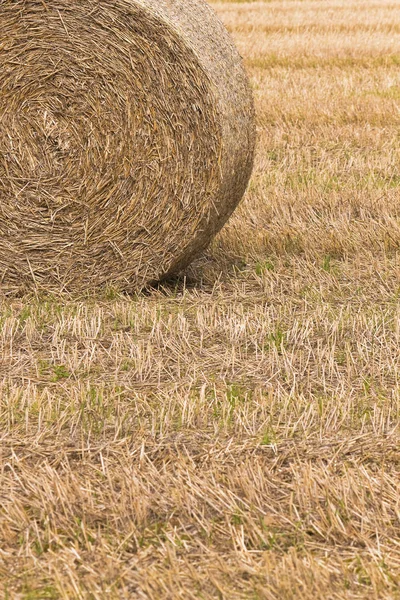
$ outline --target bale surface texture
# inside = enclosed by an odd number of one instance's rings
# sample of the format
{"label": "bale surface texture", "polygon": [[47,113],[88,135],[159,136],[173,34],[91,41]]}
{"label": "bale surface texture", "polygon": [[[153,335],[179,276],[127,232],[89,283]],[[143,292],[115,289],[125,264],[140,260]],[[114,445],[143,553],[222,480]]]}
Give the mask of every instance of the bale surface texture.
{"label": "bale surface texture", "polygon": [[226,30],[203,0],[2,0],[0,6],[0,279],[3,291],[19,291],[35,287],[48,289],[83,290],[108,284],[132,291],[180,270],[202,251],[229,217],[243,196],[252,170],[255,138],[253,99],[242,62]]}

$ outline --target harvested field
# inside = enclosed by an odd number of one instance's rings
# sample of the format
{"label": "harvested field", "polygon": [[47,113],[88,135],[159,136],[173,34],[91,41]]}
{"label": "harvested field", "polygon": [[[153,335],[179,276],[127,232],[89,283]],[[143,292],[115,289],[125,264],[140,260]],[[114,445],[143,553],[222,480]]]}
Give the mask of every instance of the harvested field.
{"label": "harvested field", "polygon": [[214,5],[243,53],[255,92],[258,117],[258,147],[255,172],[246,199],[206,254],[181,278],[145,295],[125,296],[110,287],[100,296],[25,296],[1,300],[0,433],[0,597],[15,599],[149,599],[306,600],[389,600],[400,598],[400,388],[399,384],[400,306],[400,108],[400,4],[385,0],[273,0],[269,2],[220,2]]}

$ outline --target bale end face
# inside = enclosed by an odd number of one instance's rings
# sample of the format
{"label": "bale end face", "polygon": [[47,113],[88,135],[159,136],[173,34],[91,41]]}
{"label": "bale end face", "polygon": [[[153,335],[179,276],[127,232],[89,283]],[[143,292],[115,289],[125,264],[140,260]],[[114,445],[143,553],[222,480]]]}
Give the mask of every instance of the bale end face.
{"label": "bale end face", "polygon": [[203,0],[66,0],[61,4],[52,0],[42,3],[35,0],[7,1],[0,6],[0,73],[0,275],[3,291],[19,291],[35,287],[50,290],[85,290],[108,284],[121,289],[138,289],[186,266],[208,243],[225,222],[243,196],[251,172],[254,150],[254,110],[251,92],[241,61],[226,31]]}

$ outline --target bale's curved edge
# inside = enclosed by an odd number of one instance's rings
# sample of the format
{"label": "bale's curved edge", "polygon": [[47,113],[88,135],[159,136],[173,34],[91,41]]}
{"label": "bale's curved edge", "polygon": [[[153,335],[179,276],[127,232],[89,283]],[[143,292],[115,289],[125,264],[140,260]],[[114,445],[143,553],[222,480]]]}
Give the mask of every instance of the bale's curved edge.
{"label": "bale's curved edge", "polygon": [[255,139],[254,105],[250,86],[240,57],[223,25],[204,0],[64,0],[61,5],[57,0],[10,0],[0,5],[1,44],[0,49],[0,191],[0,287],[18,290],[29,288],[80,290],[107,283],[131,291],[179,271],[204,249],[227,220],[244,194],[253,166]]}
{"label": "bale's curved edge", "polygon": [[243,197],[252,174],[255,153],[256,135],[254,98],[243,62],[230,35],[211,7],[204,0],[138,0],[149,9],[155,9],[169,22],[170,26],[176,28],[196,55],[212,83],[217,103],[222,131],[222,144],[220,160],[220,186],[208,215],[204,218],[191,242],[163,276],[168,277],[185,268],[206,248],[212,239],[223,227]]}

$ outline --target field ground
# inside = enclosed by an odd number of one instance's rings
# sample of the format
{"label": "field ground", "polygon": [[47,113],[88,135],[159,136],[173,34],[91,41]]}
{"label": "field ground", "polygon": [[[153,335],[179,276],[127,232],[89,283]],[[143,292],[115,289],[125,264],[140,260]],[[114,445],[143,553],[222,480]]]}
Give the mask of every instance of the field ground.
{"label": "field ground", "polygon": [[400,599],[400,398],[399,375],[400,311],[400,3],[392,0],[274,0],[267,2],[218,2],[215,8],[234,35],[249,69],[257,101],[259,142],[256,169],[246,200],[211,248],[187,273],[187,280],[136,298],[119,297],[110,290],[99,299],[27,299],[1,300],[0,435],[0,596],[11,599],[181,599]]}

